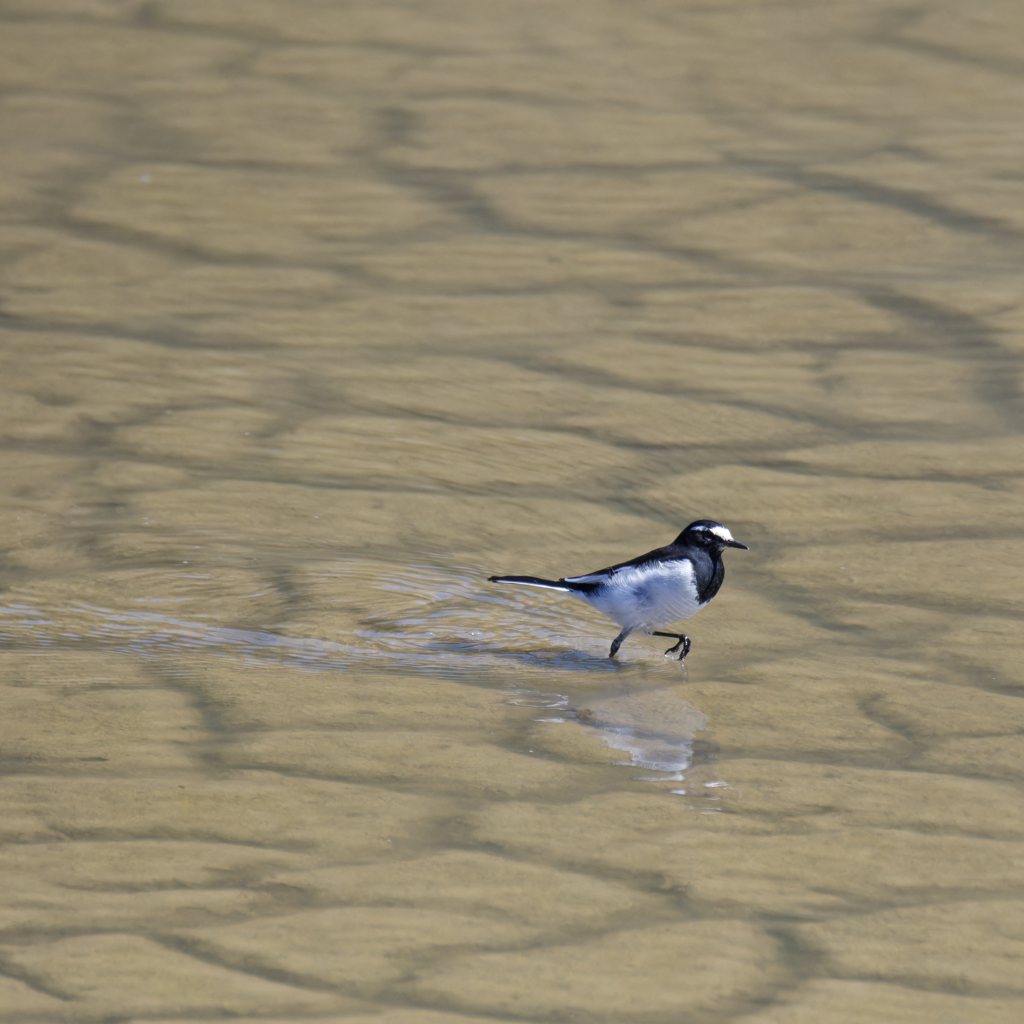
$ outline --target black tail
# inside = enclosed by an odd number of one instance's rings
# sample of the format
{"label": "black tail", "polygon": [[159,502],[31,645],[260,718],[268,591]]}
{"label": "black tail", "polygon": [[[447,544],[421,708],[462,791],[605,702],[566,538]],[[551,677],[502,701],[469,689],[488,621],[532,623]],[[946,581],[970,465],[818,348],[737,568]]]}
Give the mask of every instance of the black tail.
{"label": "black tail", "polygon": [[579,589],[563,581],[554,581],[531,576],[492,576],[487,579],[491,582],[530,585],[557,590],[570,593]]}

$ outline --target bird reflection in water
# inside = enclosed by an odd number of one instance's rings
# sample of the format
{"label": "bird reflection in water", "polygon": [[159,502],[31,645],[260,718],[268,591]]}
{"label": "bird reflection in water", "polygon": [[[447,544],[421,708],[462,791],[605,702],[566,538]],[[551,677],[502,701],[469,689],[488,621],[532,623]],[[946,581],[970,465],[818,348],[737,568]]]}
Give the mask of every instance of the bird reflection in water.
{"label": "bird reflection in water", "polygon": [[630,766],[664,774],[637,777],[645,781],[682,781],[684,772],[696,763],[705,763],[713,759],[718,747],[701,734],[707,732],[707,716],[669,690],[656,690],[643,692],[615,692],[581,702],[571,709],[579,722],[587,727],[587,733],[601,739],[608,747],[628,754]]}
{"label": "bird reflection in water", "polygon": [[672,793],[714,799],[729,784],[714,778],[709,770],[699,771],[698,766],[710,767],[716,759],[719,748],[707,735],[707,716],[668,689],[637,691],[620,688],[602,695],[575,700],[560,694],[519,691],[508,703],[552,710],[555,715],[537,721],[551,723],[576,723],[583,727],[584,734],[598,739],[611,749],[628,754],[628,759],[617,764],[658,774],[634,776],[637,781],[682,782],[688,770],[686,789],[671,789]]}

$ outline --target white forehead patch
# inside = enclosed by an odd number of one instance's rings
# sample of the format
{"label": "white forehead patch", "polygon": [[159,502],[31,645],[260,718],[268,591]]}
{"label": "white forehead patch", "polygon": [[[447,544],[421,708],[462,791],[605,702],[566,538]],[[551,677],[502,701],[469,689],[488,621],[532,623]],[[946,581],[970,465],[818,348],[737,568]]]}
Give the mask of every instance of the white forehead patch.
{"label": "white forehead patch", "polygon": [[729,530],[723,526],[717,526],[708,529],[708,532],[712,533],[724,541],[733,541],[733,538]]}

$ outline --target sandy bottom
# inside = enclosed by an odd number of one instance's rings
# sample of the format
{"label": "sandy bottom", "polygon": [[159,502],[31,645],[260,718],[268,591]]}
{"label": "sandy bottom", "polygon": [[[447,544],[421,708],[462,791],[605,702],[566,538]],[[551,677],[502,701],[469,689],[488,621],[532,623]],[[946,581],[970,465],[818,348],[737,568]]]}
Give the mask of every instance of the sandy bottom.
{"label": "sandy bottom", "polygon": [[[1021,125],[1024,20],[1009,0],[899,10],[883,0],[848,5],[496,4],[11,0],[0,13],[2,279],[0,283],[0,1024],[115,1021],[624,1024],[1013,1024],[1024,1018],[1024,681],[1021,666],[1024,461]],[[569,597],[487,584],[490,573],[582,574],[668,542],[691,519],[721,520],[752,550],[726,552],[727,581],[711,606],[685,625],[694,646],[684,665],[661,654],[671,641],[634,635],[609,662],[614,626]]]}

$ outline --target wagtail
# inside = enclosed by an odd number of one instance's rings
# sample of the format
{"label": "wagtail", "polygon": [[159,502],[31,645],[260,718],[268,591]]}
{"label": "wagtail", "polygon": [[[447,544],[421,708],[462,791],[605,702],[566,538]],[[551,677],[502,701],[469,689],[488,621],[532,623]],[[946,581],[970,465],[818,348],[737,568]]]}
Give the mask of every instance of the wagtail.
{"label": "wagtail", "polygon": [[725,526],[710,520],[698,520],[687,526],[672,543],[632,559],[589,574],[554,581],[531,576],[490,576],[490,582],[531,585],[560,591],[578,597],[621,626],[622,630],[612,641],[609,657],[614,658],[624,640],[634,632],[677,639],[677,643],[664,653],[670,656],[681,649],[680,662],[690,652],[691,641],[685,634],[660,631],[656,629],[691,617],[707,605],[720,589],[724,577],[723,550],[728,547],[750,550],[747,546],[735,540]]}

